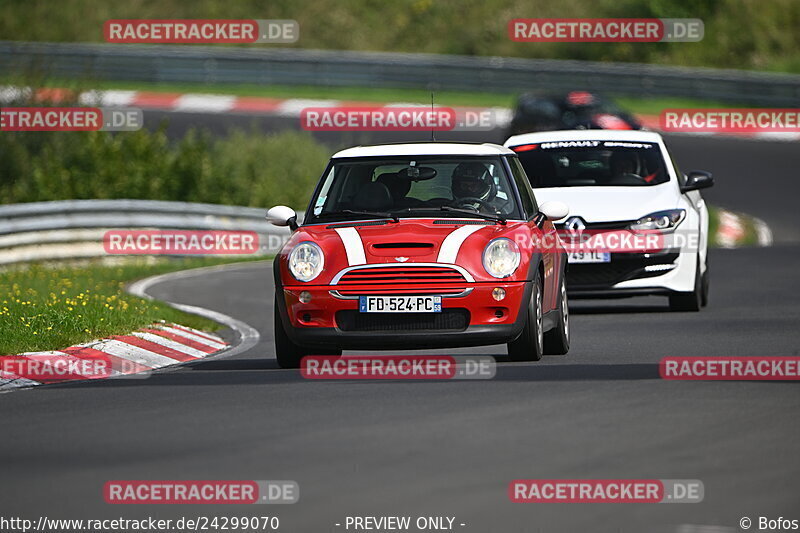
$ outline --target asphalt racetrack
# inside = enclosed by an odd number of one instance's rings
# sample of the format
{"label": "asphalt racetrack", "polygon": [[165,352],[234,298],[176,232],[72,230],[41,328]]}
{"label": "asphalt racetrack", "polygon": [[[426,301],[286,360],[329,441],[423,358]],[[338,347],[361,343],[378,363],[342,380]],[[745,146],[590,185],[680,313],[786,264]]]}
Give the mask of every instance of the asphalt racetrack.
{"label": "asphalt racetrack", "polygon": [[[670,143],[683,169],[701,168],[714,172],[718,184],[705,195],[710,203],[760,216],[773,228],[775,247],[711,251],[712,285],[710,306],[699,313],[669,313],[664,298],[572,301],[572,347],[568,355],[548,357],[534,364],[504,361],[505,346],[417,353],[487,354],[499,357],[497,378],[487,381],[379,382],[307,381],[297,372],[277,369],[272,341],[272,277],[269,262],[247,264],[154,285],[148,292],[157,298],[210,308],[248,323],[261,333],[259,345],[236,356],[203,362],[140,380],[122,380],[43,387],[0,396],[2,477],[0,506],[22,517],[72,518],[278,515],[284,532],[337,532],[347,515],[455,516],[456,532],[648,532],[739,531],[740,517],[799,518],[800,459],[798,455],[800,391],[792,382],[680,382],[660,380],[657,363],[664,356],[797,356],[800,349],[800,255],[797,200],[798,144],[697,137],[674,137]],[[102,488],[106,481],[127,479],[245,479],[298,481],[301,495],[298,504],[278,506],[114,506],[103,503]],[[697,504],[512,504],[507,495],[508,483],[516,479],[698,479],[704,482],[705,500]],[[237,117],[171,114],[171,134],[190,124],[204,124],[219,132]],[[465,139],[502,142],[502,131]],[[266,129],[286,126],[264,119],[257,126]],[[355,141],[400,140],[397,134]],[[161,113],[147,114],[151,124],[161,119]]]}

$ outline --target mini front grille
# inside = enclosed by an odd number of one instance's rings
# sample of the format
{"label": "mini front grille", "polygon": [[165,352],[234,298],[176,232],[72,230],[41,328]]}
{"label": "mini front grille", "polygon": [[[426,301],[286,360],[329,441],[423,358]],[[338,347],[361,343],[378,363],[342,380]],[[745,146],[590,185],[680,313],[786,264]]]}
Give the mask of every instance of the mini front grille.
{"label": "mini front grille", "polygon": [[432,248],[435,246],[431,243],[417,242],[397,242],[395,243],[378,243],[371,245],[376,249],[415,249]]}
{"label": "mini front grille", "polygon": [[433,332],[440,331],[464,331],[469,324],[470,316],[469,311],[465,309],[445,309],[439,313],[361,313],[355,310],[346,310],[338,311],[335,316],[338,329],[345,331],[376,332],[429,331]]}
{"label": "mini front grille", "polygon": [[427,286],[451,283],[467,283],[465,277],[457,270],[449,267],[431,266],[392,266],[388,267],[376,267],[351,270],[343,275],[337,285],[362,285],[366,284],[375,286],[384,285],[406,285]]}
{"label": "mini front grille", "polygon": [[348,289],[339,289],[337,292],[342,296],[379,295],[389,296],[396,295],[433,295],[450,296],[459,295],[463,293],[467,290],[466,286],[447,287],[437,286],[439,287],[422,286],[417,287],[408,287],[387,289],[385,288],[375,288],[363,287]]}

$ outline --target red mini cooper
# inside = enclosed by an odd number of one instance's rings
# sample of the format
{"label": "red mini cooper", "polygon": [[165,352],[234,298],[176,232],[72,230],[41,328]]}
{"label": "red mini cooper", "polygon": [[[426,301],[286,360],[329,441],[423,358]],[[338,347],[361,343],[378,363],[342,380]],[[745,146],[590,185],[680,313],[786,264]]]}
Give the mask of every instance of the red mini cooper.
{"label": "red mini cooper", "polygon": [[386,350],[448,348],[506,343],[511,360],[539,360],[543,354],[565,354],[569,348],[569,319],[564,277],[567,256],[551,222],[568,216],[568,206],[556,201],[539,206],[515,153],[499,145],[433,142],[356,147],[336,153],[322,176],[300,225],[293,209],[278,205],[267,212],[267,219],[277,226],[288,226],[294,231],[274,262],[275,292],[274,333],[278,364],[285,368],[298,367],[304,355],[340,354],[343,349]]}

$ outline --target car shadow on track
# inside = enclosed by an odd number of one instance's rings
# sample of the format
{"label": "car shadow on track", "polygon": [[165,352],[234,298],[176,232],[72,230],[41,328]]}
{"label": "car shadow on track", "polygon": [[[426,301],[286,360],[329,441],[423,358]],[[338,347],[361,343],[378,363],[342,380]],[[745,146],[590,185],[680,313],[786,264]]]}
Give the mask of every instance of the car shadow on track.
{"label": "car shadow on track", "polygon": [[498,357],[497,373],[493,381],[527,381],[546,382],[569,381],[621,381],[654,380],[660,379],[658,363],[593,364],[550,364],[524,363],[501,363]]}
{"label": "car shadow on track", "polygon": [[274,359],[219,360],[183,367],[177,371],[158,372],[145,379],[121,379],[99,380],[67,383],[51,386],[84,388],[93,387],[105,387],[194,386],[198,387],[228,385],[262,385],[295,383],[365,385],[381,383],[390,383],[400,386],[404,384],[466,383],[517,382],[607,381],[660,380],[658,363],[598,364],[548,364],[549,357],[538,363],[534,362],[526,363],[510,362],[506,356],[487,354],[495,358],[498,362],[496,375],[490,379],[414,380],[383,380],[379,379],[347,380],[306,379],[296,370],[279,369]]}
{"label": "car shadow on track", "polygon": [[670,313],[670,309],[666,302],[661,305],[655,304],[639,305],[627,303],[623,304],[616,303],[602,302],[588,304],[583,302],[577,303],[570,302],[569,307],[570,314],[577,315],[610,314],[631,314],[654,313]]}

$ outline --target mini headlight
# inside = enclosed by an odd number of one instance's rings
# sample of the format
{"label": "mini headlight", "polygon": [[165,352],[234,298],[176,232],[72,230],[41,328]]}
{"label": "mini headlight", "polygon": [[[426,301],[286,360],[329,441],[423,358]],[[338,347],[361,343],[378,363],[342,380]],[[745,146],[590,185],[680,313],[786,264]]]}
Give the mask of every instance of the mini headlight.
{"label": "mini headlight", "polygon": [[675,209],[656,212],[641,218],[631,225],[630,229],[635,230],[666,231],[672,230],[680,224],[685,217],[685,210],[681,209]]}
{"label": "mini headlight", "polygon": [[322,272],[324,265],[324,255],[320,247],[312,242],[303,242],[299,244],[290,252],[288,260],[288,267],[291,273],[298,281],[307,282],[316,278]]}
{"label": "mini headlight", "polygon": [[519,265],[520,261],[520,254],[518,246],[512,240],[505,238],[499,238],[491,241],[487,244],[483,254],[483,264],[486,271],[492,276],[498,278],[505,278],[513,274]]}

